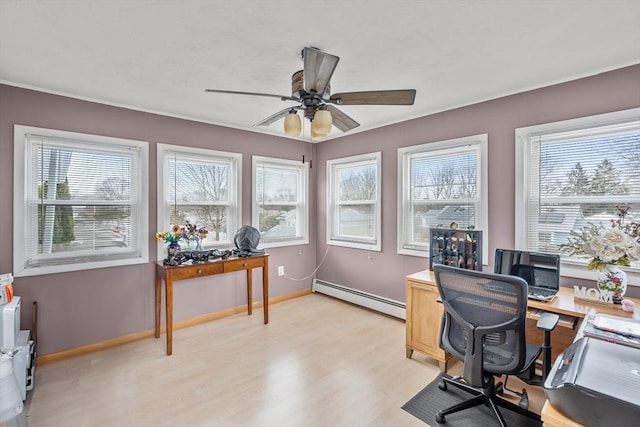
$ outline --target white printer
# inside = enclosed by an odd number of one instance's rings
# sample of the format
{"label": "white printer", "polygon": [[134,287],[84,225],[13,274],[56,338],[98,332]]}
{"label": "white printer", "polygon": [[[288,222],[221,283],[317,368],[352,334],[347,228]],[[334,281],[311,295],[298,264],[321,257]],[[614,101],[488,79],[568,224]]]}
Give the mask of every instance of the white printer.
{"label": "white printer", "polygon": [[575,342],[558,356],[544,384],[545,394],[554,407],[577,422],[594,427],[625,426],[637,426],[640,418],[640,349],[587,337],[583,337]]}
{"label": "white printer", "polygon": [[29,330],[20,330],[21,306],[21,297],[14,296],[11,302],[6,304],[0,305],[0,350],[9,351],[17,348],[21,349],[13,356],[13,371],[18,383],[23,400],[25,400],[27,391],[31,390],[34,384],[35,362],[35,346]]}

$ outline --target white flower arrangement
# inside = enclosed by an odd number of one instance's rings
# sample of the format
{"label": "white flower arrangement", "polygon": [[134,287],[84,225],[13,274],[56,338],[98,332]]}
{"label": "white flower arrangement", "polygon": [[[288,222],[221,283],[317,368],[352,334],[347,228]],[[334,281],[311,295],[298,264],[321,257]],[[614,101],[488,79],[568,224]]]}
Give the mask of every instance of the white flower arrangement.
{"label": "white flower arrangement", "polygon": [[579,232],[572,231],[569,239],[569,243],[561,246],[562,250],[570,252],[570,255],[579,254],[584,254],[593,257],[587,267],[588,270],[596,269],[600,272],[608,265],[630,266],[632,260],[640,259],[640,245],[636,239],[628,234],[623,230],[619,228],[606,228],[601,225],[590,224],[584,228]]}
{"label": "white flower arrangement", "polygon": [[640,245],[633,239],[621,230],[613,229],[603,229],[589,241],[587,247],[585,247],[585,253],[594,256],[598,263],[629,266],[631,260],[639,259],[640,253]]}

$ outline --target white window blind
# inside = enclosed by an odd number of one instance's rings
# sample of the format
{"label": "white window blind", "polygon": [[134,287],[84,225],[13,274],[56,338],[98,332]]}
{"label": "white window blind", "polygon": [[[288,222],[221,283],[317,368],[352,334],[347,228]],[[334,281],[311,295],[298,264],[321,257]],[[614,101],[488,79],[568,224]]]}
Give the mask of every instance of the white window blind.
{"label": "white window blind", "polygon": [[146,187],[147,144],[142,142],[44,129],[15,126],[16,162],[14,245],[16,255],[14,272],[18,275],[31,275],[142,262],[146,262],[148,237],[146,231],[147,216]]}
{"label": "white window blind", "polygon": [[253,225],[261,232],[261,246],[270,247],[308,243],[308,165],[299,161],[285,160],[253,156],[253,191],[254,195],[253,208]]}
{"label": "white window blind", "polygon": [[[523,179],[521,206],[521,217],[516,224],[523,231],[519,245],[525,249],[551,253],[561,253],[560,245],[567,243],[571,231],[578,232],[589,223],[610,226],[613,219],[617,219],[618,207],[630,206],[626,220],[640,221],[640,115],[622,120],[614,114],[575,121],[556,123],[536,128],[521,129],[517,131],[522,149],[520,168]],[[586,264],[590,258],[577,255],[573,257],[565,256],[564,260]],[[631,265],[637,270],[640,266],[637,261]]]}
{"label": "white window blind", "polygon": [[482,153],[486,150],[487,135],[480,135],[398,149],[399,179],[398,248],[399,253],[422,256],[428,256],[429,246],[429,234],[431,228],[448,228],[455,222],[460,229],[472,228],[486,231],[486,194],[483,162],[486,156]]}
{"label": "white window blind", "polygon": [[381,251],[380,235],[381,231],[381,211],[380,176],[381,152],[368,154],[328,161],[327,166],[327,175],[329,179],[328,191],[327,238],[329,244]]}
{"label": "white window blind", "polygon": [[[240,225],[240,166],[241,158],[240,154],[162,144],[158,144],[158,231],[167,231],[175,224],[184,226],[187,221],[199,227],[206,227],[209,232],[202,243],[203,248],[228,247],[233,245],[233,238]],[[163,253],[163,248],[159,247],[159,254]]]}

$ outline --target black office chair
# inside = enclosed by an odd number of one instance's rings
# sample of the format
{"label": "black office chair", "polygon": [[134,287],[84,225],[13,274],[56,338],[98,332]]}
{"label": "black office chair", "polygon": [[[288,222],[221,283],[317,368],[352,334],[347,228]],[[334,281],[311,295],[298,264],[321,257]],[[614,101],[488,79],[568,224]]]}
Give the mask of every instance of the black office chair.
{"label": "black office chair", "polygon": [[[535,363],[546,346],[542,372],[543,378],[550,368],[550,345],[539,346],[526,343],[525,336],[527,308],[527,282],[519,277],[463,269],[436,264],[433,268],[444,309],[439,346],[464,363],[462,376],[451,378],[443,376],[438,388],[445,390],[451,385],[471,393],[474,397],[437,413],[436,418],[437,423],[444,423],[446,415],[483,404],[490,406],[502,427],[507,425],[497,406],[506,408],[536,420],[540,421],[540,416],[499,396],[503,393],[502,385],[495,382],[495,376],[506,375],[529,375],[535,368]],[[537,324],[547,335],[554,329],[559,316],[546,312]]]}

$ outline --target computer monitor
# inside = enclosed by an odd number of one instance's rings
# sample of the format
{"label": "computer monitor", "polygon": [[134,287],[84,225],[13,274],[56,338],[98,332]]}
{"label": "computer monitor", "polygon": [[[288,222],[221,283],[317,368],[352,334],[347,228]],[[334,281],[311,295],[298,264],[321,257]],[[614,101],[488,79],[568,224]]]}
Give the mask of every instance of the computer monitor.
{"label": "computer monitor", "polygon": [[555,290],[559,290],[560,270],[560,256],[556,254],[541,253],[508,249],[496,249],[494,267],[494,272],[500,274],[506,274],[520,277],[527,281],[529,288],[542,288]]}

